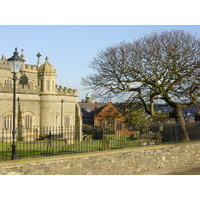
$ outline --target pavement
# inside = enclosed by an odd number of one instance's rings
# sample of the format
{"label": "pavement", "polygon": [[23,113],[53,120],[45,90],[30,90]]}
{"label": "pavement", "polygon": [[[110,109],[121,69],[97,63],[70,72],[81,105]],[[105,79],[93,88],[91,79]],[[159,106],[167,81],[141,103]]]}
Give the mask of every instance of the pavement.
{"label": "pavement", "polygon": [[144,173],[140,175],[200,175],[200,164],[192,164],[194,165],[189,165],[178,167],[171,168],[167,169],[163,169],[155,171]]}

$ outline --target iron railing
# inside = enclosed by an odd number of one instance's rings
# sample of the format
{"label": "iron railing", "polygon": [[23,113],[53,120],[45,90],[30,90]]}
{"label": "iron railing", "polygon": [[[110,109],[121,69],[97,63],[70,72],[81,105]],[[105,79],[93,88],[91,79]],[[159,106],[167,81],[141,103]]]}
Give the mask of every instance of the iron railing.
{"label": "iron railing", "polygon": [[[180,125],[173,123],[175,124],[153,124],[149,125],[148,130],[144,133],[139,133],[138,131],[134,131],[130,126],[129,129],[121,130],[116,131],[108,128],[101,128],[93,127],[81,130],[75,127],[61,128],[50,127],[29,129],[16,130],[16,146],[15,159],[30,157],[35,157],[48,156],[69,154],[82,153],[97,151],[125,148],[135,147],[156,144],[165,143],[180,142],[181,138]],[[0,134],[0,160],[10,160],[12,156],[12,130],[3,130]],[[189,136],[191,140],[200,140],[200,123],[187,123],[186,125]]]}

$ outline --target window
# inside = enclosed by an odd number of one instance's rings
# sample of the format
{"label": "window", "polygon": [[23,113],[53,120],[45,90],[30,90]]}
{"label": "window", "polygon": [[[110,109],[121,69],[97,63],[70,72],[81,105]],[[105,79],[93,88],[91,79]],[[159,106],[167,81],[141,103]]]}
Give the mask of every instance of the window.
{"label": "window", "polygon": [[70,113],[66,113],[64,117],[64,125],[67,126],[71,125],[71,114]]}
{"label": "window", "polygon": [[87,107],[86,110],[88,113],[91,111],[89,107]]}
{"label": "window", "polygon": [[110,128],[114,128],[114,118],[112,117],[108,117],[105,121],[105,125],[108,129],[108,126]]}
{"label": "window", "polygon": [[54,86],[55,88],[54,84],[54,81],[52,81],[52,91],[54,91]]}
{"label": "window", "polygon": [[117,121],[116,124],[116,129],[118,130],[122,130],[122,122],[121,121]]}
{"label": "window", "polygon": [[49,91],[50,91],[50,80],[47,80],[46,83],[46,90]]}
{"label": "window", "polygon": [[40,88],[42,92],[43,90],[43,80],[41,80],[41,88]]}
{"label": "window", "polygon": [[13,116],[11,113],[8,113],[4,115],[4,129],[8,130],[12,130],[12,126]]}
{"label": "window", "polygon": [[109,108],[108,111],[110,113],[112,113],[113,109],[114,108]]}
{"label": "window", "polygon": [[12,81],[11,79],[5,79],[4,84],[5,85],[9,86],[10,87],[11,87],[13,82]]}
{"label": "window", "polygon": [[32,129],[33,125],[33,115],[31,113],[27,113],[26,115],[25,113],[25,128],[28,129]]}

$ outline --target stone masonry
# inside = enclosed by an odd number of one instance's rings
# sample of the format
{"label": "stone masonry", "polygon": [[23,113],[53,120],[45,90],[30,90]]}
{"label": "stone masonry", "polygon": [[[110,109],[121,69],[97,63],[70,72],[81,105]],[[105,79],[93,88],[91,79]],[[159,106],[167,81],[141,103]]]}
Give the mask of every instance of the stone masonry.
{"label": "stone masonry", "polygon": [[[41,57],[41,54],[37,53],[38,60],[38,64],[36,65],[23,64],[18,74],[17,72],[17,79],[16,96],[18,100],[16,108],[16,127],[21,130],[24,129],[37,130],[34,132],[39,132],[39,129],[45,127],[62,127],[67,129],[74,128],[81,130],[82,122],[80,108],[78,102],[78,90],[59,86],[56,85],[56,69],[50,64],[48,56],[45,58],[45,62],[40,65],[39,57]],[[13,90],[13,74],[11,73],[5,56],[2,56],[0,63],[0,132],[4,130],[8,131],[12,131]],[[36,136],[22,135],[21,136],[23,140],[29,140],[32,138],[37,138]],[[82,139],[81,131],[79,131],[79,135],[74,135],[71,137]],[[0,133],[0,142],[3,140]],[[23,50],[21,57],[23,57]]]}
{"label": "stone masonry", "polygon": [[83,154],[61,156],[49,157],[33,159],[26,159],[2,162],[0,164],[0,174],[3,175],[128,175],[141,174],[144,172],[146,172],[174,167],[187,165],[200,163],[200,142],[191,142],[187,143],[184,143],[149,146],[136,148],[98,152]]}

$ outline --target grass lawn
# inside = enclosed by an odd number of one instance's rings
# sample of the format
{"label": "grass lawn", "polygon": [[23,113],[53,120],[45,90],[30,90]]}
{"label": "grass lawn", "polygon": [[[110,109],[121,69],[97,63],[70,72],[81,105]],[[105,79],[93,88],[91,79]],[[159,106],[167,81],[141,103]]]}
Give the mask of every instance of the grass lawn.
{"label": "grass lawn", "polygon": [[[101,151],[102,149],[102,140],[94,140],[93,141],[92,136],[90,136],[84,140],[80,142],[75,142],[72,144],[68,144],[63,140],[49,140],[49,139],[33,141],[27,142],[29,141],[17,141],[16,150],[16,158],[29,157],[47,156],[52,155],[58,155],[69,154],[87,152],[97,151]],[[128,136],[126,135],[118,134],[120,135],[106,135],[106,136],[109,140],[110,145],[110,149],[128,148],[137,146],[137,140],[128,140]],[[0,160],[8,160],[11,158],[12,144],[11,142],[0,142]]]}

